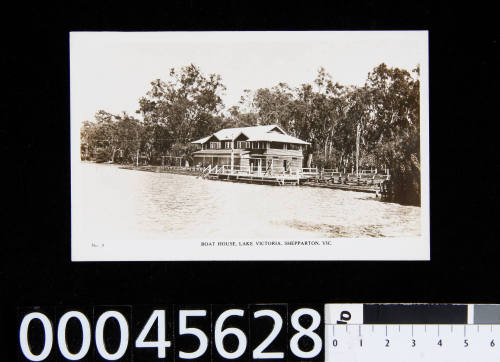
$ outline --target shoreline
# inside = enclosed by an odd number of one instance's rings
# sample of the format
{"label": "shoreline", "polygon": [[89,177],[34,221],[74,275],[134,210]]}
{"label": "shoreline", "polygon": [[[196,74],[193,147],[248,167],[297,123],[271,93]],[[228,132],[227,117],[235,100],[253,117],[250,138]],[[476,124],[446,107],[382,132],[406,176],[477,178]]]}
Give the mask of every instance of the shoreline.
{"label": "shoreline", "polygon": [[[239,232],[268,237],[276,237],[292,231],[305,237],[385,237],[418,235],[418,218],[422,216],[419,208],[407,208],[395,203],[378,202],[373,193],[335,191],[331,186],[314,183],[305,187],[263,187],[240,184],[233,186],[190,177],[196,174],[194,170],[163,169],[155,166],[143,166],[137,167],[129,165],[87,163],[86,168],[90,177],[88,181],[96,186],[89,189],[95,202],[90,202],[91,210],[90,220],[100,220],[109,213],[95,214],[94,203],[101,202],[116,210],[116,217],[112,218],[105,228],[111,230],[117,229],[114,225],[121,225],[124,215],[127,216],[125,230],[144,231],[150,232],[149,225],[157,233],[186,233],[195,238],[213,233],[214,237],[222,237],[226,224],[222,220],[231,220],[231,225],[237,226]],[[197,215],[201,218],[211,215],[218,216],[209,218],[210,227],[200,223],[199,231],[181,231],[185,222],[184,215]],[[256,231],[236,215],[240,212],[262,223]],[[121,171],[126,170],[141,170],[150,173],[141,173]],[[199,204],[206,205],[211,211],[200,210]],[[169,176],[164,173],[176,173],[182,176]],[[138,197],[123,197],[124,194],[134,194]],[[238,207],[243,200],[248,207]],[[124,235],[131,235],[132,231],[124,231]],[[223,204],[228,207],[219,208]]]}
{"label": "shoreline", "polygon": [[[90,163],[116,166],[121,169],[147,172],[176,174],[181,175],[196,176],[200,177],[203,169],[195,167],[188,167],[188,168],[176,166],[162,166],[146,165],[142,166],[128,165],[123,165],[115,163],[100,163],[89,161],[82,161]],[[376,194],[376,198],[380,198],[380,191],[379,187],[375,186],[348,184],[341,184],[325,182],[311,181],[305,181],[299,185],[302,186],[320,188],[324,188],[347,191],[370,193],[371,194]],[[220,181],[228,181],[224,180],[217,180]]]}
{"label": "shoreline", "polygon": [[[201,169],[193,167],[186,168],[177,166],[153,166],[149,165],[145,166],[119,165],[117,164],[109,164],[112,165],[118,165],[119,168],[123,169],[139,171],[159,173],[165,173],[195,176],[201,176]],[[371,186],[348,184],[339,184],[324,182],[319,182],[305,181],[300,186],[323,188],[348,191],[361,192],[376,194],[378,199],[380,192],[379,186]],[[224,179],[219,181],[225,181]]]}
{"label": "shoreline", "polygon": [[167,173],[184,175],[197,176],[201,176],[201,170],[194,167],[186,168],[180,168],[177,166],[150,166],[152,165],[144,166],[133,166],[129,165],[109,164],[112,165],[117,165],[121,169],[149,172],[158,173]]}

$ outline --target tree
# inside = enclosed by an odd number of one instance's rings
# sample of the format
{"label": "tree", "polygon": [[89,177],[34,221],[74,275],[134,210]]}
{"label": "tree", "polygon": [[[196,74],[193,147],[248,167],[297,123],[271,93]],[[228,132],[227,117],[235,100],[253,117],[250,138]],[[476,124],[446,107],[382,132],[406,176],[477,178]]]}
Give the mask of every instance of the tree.
{"label": "tree", "polygon": [[255,92],[253,102],[256,106],[260,122],[264,124],[278,124],[292,135],[310,142],[311,146],[307,150],[308,167],[312,159],[311,157],[314,153],[318,166],[328,166],[332,164],[333,149],[336,124],[344,108],[344,87],[332,81],[331,76],[321,67],[313,84],[304,84],[297,88],[291,88],[285,83],[281,83],[270,89],[260,89]]}
{"label": "tree", "polygon": [[191,64],[177,71],[173,68],[169,72],[170,79],[166,81],[158,79],[151,83],[151,90],[147,92],[146,96],[140,99],[138,113],[143,115],[146,134],[149,143],[156,154],[162,154],[169,151],[173,143],[188,143],[195,139],[202,137],[217,130],[222,115],[223,103],[220,95],[225,89],[220,76],[215,74],[204,75],[196,65]]}
{"label": "tree", "polygon": [[229,127],[243,127],[254,126],[259,124],[259,118],[256,107],[253,100],[253,93],[249,89],[245,89],[237,105],[234,105],[228,109],[226,117],[226,121]]}
{"label": "tree", "polygon": [[140,152],[147,155],[149,162],[154,162],[164,155],[176,156],[192,162],[191,155],[195,147],[189,143],[223,128],[271,124],[278,124],[290,134],[311,143],[305,153],[308,168],[314,158],[315,165],[326,168],[334,167],[351,169],[355,164],[357,135],[359,128],[360,142],[360,167],[390,168],[395,199],[400,202],[420,204],[420,139],[419,68],[409,71],[380,64],[369,73],[364,87],[346,86],[336,83],[324,68],[320,68],[312,83],[306,83],[294,88],[282,82],[271,88],[262,88],[255,91],[245,90],[238,103],[225,111],[221,96],[225,89],[220,76],[216,74],[205,75],[193,64],[177,70],[171,68],[168,81],[157,79],[151,83],[151,88],[144,97],[140,98],[137,113],[143,117],[141,121],[125,113],[114,115],[101,110],[96,113],[94,122],[84,122],[81,130],[82,158],[97,158],[97,153],[102,161],[115,161],[116,152],[120,150],[122,161],[131,162]]}
{"label": "tree", "polygon": [[271,89],[263,88],[257,90],[254,95],[253,102],[257,110],[257,114],[259,119],[259,124],[265,125],[272,124],[279,124],[287,131],[293,127],[290,104],[293,98],[293,90],[285,83],[280,83]]}
{"label": "tree", "polygon": [[95,126],[94,141],[100,154],[100,160],[104,162],[104,158],[111,162],[114,162],[114,157],[117,150],[119,146],[119,141],[117,135],[117,131],[116,126],[114,120],[114,115],[103,110],[98,110],[94,116],[96,125]]}
{"label": "tree", "polygon": [[146,144],[144,134],[144,128],[141,122],[137,119],[129,115],[125,112],[123,112],[119,115],[115,116],[116,122],[115,126],[116,130],[116,135],[118,139],[119,148],[122,155],[122,162],[136,162],[137,154],[145,150]]}
{"label": "tree", "polygon": [[96,149],[98,145],[97,135],[98,131],[95,123],[87,121],[84,121],[80,130],[81,148],[81,160],[88,160],[93,158],[93,154]]}
{"label": "tree", "polygon": [[388,68],[385,64],[381,64],[369,73],[366,87],[369,94],[369,114],[367,139],[379,162],[389,167],[392,175],[394,193],[396,200],[405,203],[420,204],[420,111],[419,68],[414,69],[412,73],[398,68]]}

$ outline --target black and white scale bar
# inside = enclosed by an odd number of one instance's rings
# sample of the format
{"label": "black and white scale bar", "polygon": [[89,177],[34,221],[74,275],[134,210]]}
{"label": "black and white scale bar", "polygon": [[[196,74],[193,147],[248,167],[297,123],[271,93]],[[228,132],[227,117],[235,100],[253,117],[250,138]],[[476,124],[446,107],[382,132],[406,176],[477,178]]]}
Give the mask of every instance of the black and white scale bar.
{"label": "black and white scale bar", "polygon": [[500,324],[500,305],[486,304],[325,304],[325,324]]}
{"label": "black and white scale bar", "polygon": [[456,362],[500,361],[500,305],[434,304],[325,304],[325,361],[394,361],[452,361]]}

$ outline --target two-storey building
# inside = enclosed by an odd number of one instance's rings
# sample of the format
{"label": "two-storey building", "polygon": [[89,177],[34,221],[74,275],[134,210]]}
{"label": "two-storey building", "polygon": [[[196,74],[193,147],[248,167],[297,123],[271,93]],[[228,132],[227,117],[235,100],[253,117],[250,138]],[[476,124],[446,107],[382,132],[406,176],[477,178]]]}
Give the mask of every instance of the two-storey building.
{"label": "two-storey building", "polygon": [[195,165],[230,166],[240,169],[257,170],[265,170],[270,168],[288,171],[294,168],[302,168],[303,158],[303,149],[310,143],[289,135],[280,127],[276,125],[259,126],[223,129],[206,137],[192,142],[199,145],[201,149],[193,153]]}

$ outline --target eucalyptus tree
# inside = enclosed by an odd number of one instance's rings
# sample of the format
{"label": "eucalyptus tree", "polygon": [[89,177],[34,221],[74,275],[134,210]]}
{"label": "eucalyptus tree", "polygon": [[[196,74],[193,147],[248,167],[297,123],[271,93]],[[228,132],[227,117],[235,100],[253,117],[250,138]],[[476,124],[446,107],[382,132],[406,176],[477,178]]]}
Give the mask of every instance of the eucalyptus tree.
{"label": "eucalyptus tree", "polygon": [[225,119],[225,123],[230,127],[241,127],[254,126],[260,124],[259,116],[254,101],[254,93],[249,89],[245,89],[239,100],[237,104],[232,106],[227,110]]}
{"label": "eucalyptus tree", "polygon": [[144,136],[144,127],[141,121],[125,112],[121,112],[119,115],[115,115],[116,123],[116,129],[120,152],[122,156],[122,162],[138,162],[138,157],[140,152],[144,152],[151,151],[146,148],[146,140]]}
{"label": "eucalyptus tree", "polygon": [[190,142],[222,128],[248,126],[259,124],[278,124],[291,134],[312,144],[306,150],[307,167],[311,165],[314,156],[316,165],[346,167],[353,165],[358,138],[361,148],[361,160],[366,165],[389,168],[393,179],[395,195],[398,201],[416,204],[420,203],[420,136],[419,71],[418,67],[411,72],[381,64],[371,71],[363,87],[343,86],[335,82],[323,67],[319,69],[316,77],[311,84],[306,83],[294,88],[285,83],[280,83],[271,88],[262,88],[255,91],[245,90],[238,103],[223,113],[224,107],[221,97],[225,89],[220,76],[216,74],[203,75],[196,65],[191,64],[178,70],[171,69],[167,80],[154,80],[149,91],[139,101],[138,113],[143,117],[141,121],[125,113],[115,115],[101,110],[96,113],[94,122],[84,122],[81,131],[81,139],[86,148],[82,153],[94,154],[98,151],[107,160],[114,161],[117,149],[122,150],[128,159],[135,152],[137,159],[139,152],[147,153],[150,160],[167,153],[189,160],[193,150]]}
{"label": "eucalyptus tree", "polygon": [[220,76],[216,74],[204,75],[197,66],[191,64],[178,70],[171,68],[169,74],[169,78],[165,80],[156,79],[151,84],[151,88],[146,95],[139,100],[139,113],[143,116],[146,134],[148,138],[148,142],[157,153],[164,153],[170,150],[174,143],[188,143],[194,139],[200,138],[217,130],[222,114],[223,104],[221,96],[225,89]]}
{"label": "eucalyptus tree", "polygon": [[98,128],[95,122],[88,121],[84,121],[81,127],[80,132],[80,136],[81,144],[80,142],[81,158],[87,160],[92,159],[97,148],[99,144],[98,135]]}
{"label": "eucalyptus tree", "polygon": [[389,68],[385,64],[381,64],[372,71],[368,76],[366,87],[369,94],[369,100],[368,104],[370,116],[367,138],[379,162],[389,167],[392,175],[395,196],[398,201],[415,204],[420,204],[420,93],[419,68],[414,69],[411,73],[406,70],[397,68]]}
{"label": "eucalyptus tree", "polygon": [[119,147],[119,138],[117,133],[117,129],[115,121],[115,116],[112,114],[103,110],[98,110],[95,115],[95,131],[93,135],[96,149],[99,153],[99,157],[103,162],[106,156],[107,161],[114,162],[114,159],[116,151]]}

